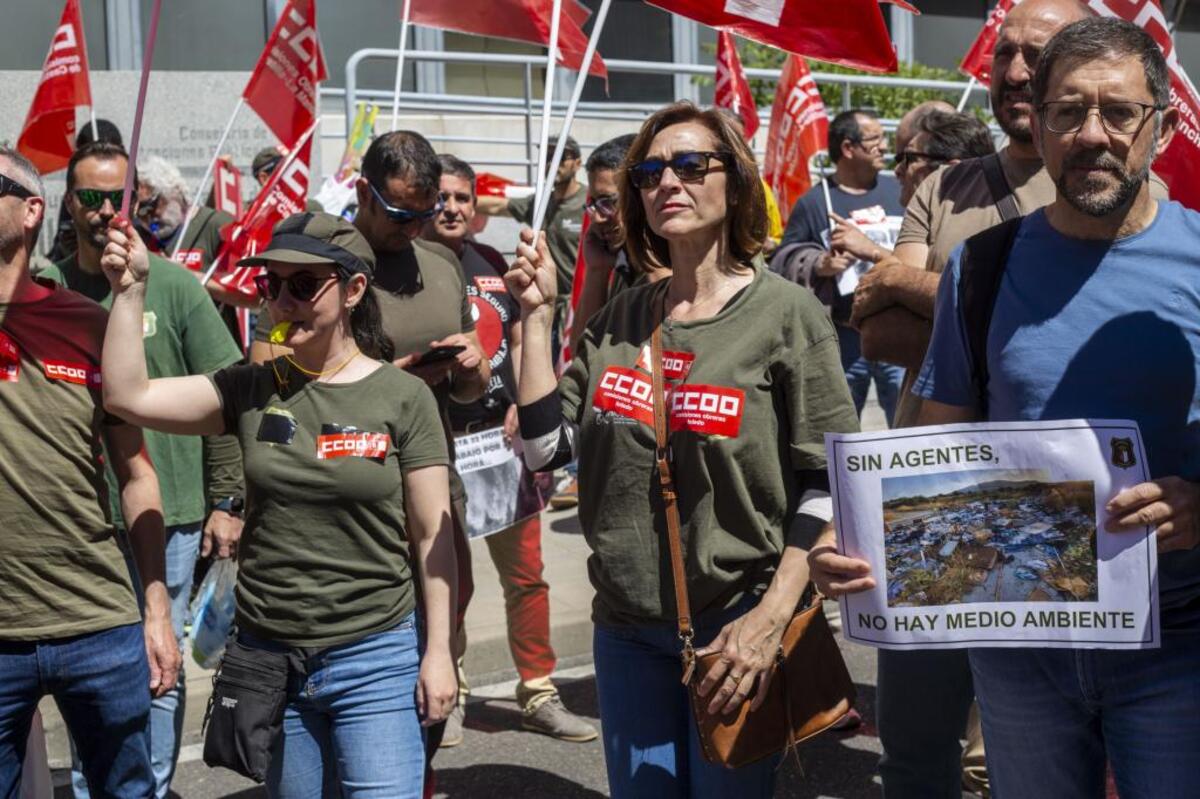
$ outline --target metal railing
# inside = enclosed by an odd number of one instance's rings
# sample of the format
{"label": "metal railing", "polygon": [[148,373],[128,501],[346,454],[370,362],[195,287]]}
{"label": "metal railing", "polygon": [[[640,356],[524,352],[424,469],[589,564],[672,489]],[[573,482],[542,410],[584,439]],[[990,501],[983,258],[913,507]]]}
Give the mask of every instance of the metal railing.
{"label": "metal railing", "polygon": [[[443,114],[483,114],[525,118],[524,138],[477,135],[429,135],[429,140],[437,142],[479,144],[523,149],[523,157],[473,159],[473,163],[489,166],[525,166],[527,180],[532,184],[536,158],[534,151],[534,119],[541,116],[540,96],[534,93],[534,70],[545,66],[546,56],[534,54],[508,54],[411,50],[404,55],[408,61],[512,67],[523,70],[521,97],[504,97],[410,92],[402,93],[399,104],[400,109]],[[986,87],[967,82],[813,72],[817,84],[841,85],[842,110],[849,109],[852,87],[861,85],[944,91],[956,100],[965,92],[986,92]],[[364,100],[391,104],[394,92],[387,90],[359,89],[358,73],[360,65],[367,60],[397,60],[399,52],[394,49],[365,48],[354,52],[345,63],[345,89],[321,89],[322,96],[343,99],[346,127],[354,119],[357,102]],[[617,73],[671,76],[686,75],[713,76],[714,65],[605,59],[609,74]],[[580,102],[576,115],[580,119],[641,121],[663,104],[613,101]],[[749,78],[778,81],[782,70],[751,68],[744,70]],[[552,114],[562,116],[568,103],[564,98],[553,102]],[[880,119],[885,130],[893,130],[899,120]],[[768,122],[770,109],[759,109],[761,120]],[[336,138],[338,133],[326,131],[323,137]],[[584,148],[595,145],[581,141]]]}

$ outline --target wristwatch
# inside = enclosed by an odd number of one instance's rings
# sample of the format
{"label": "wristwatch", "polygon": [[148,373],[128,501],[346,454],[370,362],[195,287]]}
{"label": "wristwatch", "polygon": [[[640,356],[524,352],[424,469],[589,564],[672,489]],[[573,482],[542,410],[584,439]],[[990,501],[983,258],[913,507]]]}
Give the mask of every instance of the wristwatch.
{"label": "wristwatch", "polygon": [[212,510],[219,510],[234,515],[241,515],[245,505],[243,497],[239,496],[230,496],[222,499],[213,503],[211,507]]}

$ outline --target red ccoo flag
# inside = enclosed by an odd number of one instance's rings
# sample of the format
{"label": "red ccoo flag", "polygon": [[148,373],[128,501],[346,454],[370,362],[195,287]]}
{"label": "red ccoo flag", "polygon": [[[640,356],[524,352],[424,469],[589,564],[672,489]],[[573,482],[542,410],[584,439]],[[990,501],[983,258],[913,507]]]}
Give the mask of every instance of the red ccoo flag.
{"label": "red ccoo flag", "polygon": [[[469,34],[522,41],[547,47],[549,42],[552,0],[460,0],[452,3],[445,0],[411,0],[410,23]],[[575,0],[563,0],[560,24],[557,61],[567,68],[580,70],[588,39],[581,29],[591,12]],[[607,78],[607,69],[597,51],[589,70],[590,75]]]}
{"label": "red ccoo flag", "polygon": [[317,117],[317,84],[328,77],[317,31],[315,0],[289,0],[262,52],[242,96],[287,149],[293,149],[301,137],[310,129]]}
{"label": "red ccoo flag", "polygon": [[750,142],[759,126],[757,109],[732,36],[728,31],[721,31],[719,35],[716,62],[714,105],[731,110],[742,119],[745,139]]}
{"label": "red ccoo flag", "polygon": [[808,163],[812,156],[826,148],[829,120],[817,86],[803,58],[791,54],[785,64],[776,92],[770,123],[763,175],[776,197],[782,215],[786,220],[793,205],[811,186]]}
{"label": "red ccoo flag", "polygon": [[988,16],[984,26],[965,56],[960,66],[962,72],[977,79],[980,83],[986,85],[990,83],[990,73],[994,48],[1000,27],[1007,15],[1021,0],[1000,0]]}
{"label": "red ccoo flag", "polygon": [[[794,53],[829,62],[876,72],[895,72],[898,67],[897,58],[877,0],[646,0],[653,5],[718,29],[727,30],[747,38]],[[915,9],[905,3],[895,3],[911,11]]]}
{"label": "red ccoo flag", "polygon": [[50,173],[66,167],[74,149],[76,107],[91,105],[88,63],[79,0],[67,0],[58,26],[52,38],[37,90],[18,140],[17,149],[34,163],[42,174]]}
{"label": "red ccoo flag", "polygon": [[228,213],[236,219],[244,212],[241,191],[241,172],[227,158],[218,158],[215,165],[213,195],[213,207],[224,212]]}

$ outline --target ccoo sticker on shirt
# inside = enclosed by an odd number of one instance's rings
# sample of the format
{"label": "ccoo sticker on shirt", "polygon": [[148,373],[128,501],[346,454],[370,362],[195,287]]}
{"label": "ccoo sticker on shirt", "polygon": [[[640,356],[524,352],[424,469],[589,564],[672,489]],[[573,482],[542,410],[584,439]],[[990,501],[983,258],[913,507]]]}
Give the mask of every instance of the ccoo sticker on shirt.
{"label": "ccoo sticker on shirt", "polygon": [[16,343],[4,332],[0,330],[0,382],[18,382],[20,373],[20,354]]}
{"label": "ccoo sticker on shirt", "polygon": [[100,370],[87,364],[76,364],[63,361],[54,361],[48,360],[43,362],[45,374],[48,379],[88,386],[94,388],[99,388],[102,382]]}
{"label": "ccoo sticker on shirt", "polygon": [[608,366],[602,375],[593,396],[593,406],[597,411],[610,412],[653,426],[654,422],[653,399],[653,388],[651,380],[637,370],[618,366]]}
{"label": "ccoo sticker on shirt", "polygon": [[356,457],[384,461],[391,442],[387,433],[359,431],[357,428],[331,424],[324,424],[316,441],[317,459],[324,460],[346,457]]}
{"label": "ccoo sticker on shirt", "polygon": [[[671,432],[688,431],[698,434],[733,438],[739,436],[746,395],[743,390],[707,385],[682,385],[666,386],[666,400],[669,412],[669,425]],[[593,406],[598,411],[614,413],[650,426],[654,425],[653,388],[651,379],[637,370],[611,365],[603,373],[593,396]]]}
{"label": "ccoo sticker on shirt", "polygon": [[[691,353],[670,351],[663,351],[663,375],[665,380],[676,381],[686,380],[695,360],[695,355]],[[651,351],[650,345],[646,345],[642,348],[636,363],[636,367],[648,373],[652,372],[650,359]]]}
{"label": "ccoo sticker on shirt", "polygon": [[478,289],[482,292],[491,292],[489,293],[502,292],[507,293],[507,288],[502,277],[496,276],[476,276],[474,281]]}

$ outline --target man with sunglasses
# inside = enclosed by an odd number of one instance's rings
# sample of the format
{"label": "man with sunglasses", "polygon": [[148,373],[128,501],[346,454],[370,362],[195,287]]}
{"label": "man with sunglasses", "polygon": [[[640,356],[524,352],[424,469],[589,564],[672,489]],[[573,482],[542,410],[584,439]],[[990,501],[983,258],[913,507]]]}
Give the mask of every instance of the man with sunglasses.
{"label": "man with sunglasses", "polygon": [[[838,334],[844,370],[860,416],[872,381],[875,385],[880,403],[891,425],[904,370],[862,357],[858,333],[849,324],[854,283],[893,245],[904,212],[899,200],[900,186],[894,178],[880,174],[884,168],[888,142],[876,116],[863,110],[850,110],[837,115],[829,125],[828,152],[834,164],[834,176],[826,178],[827,186],[815,186],[793,206],[779,251],[772,262],[773,268],[793,280],[809,287],[830,310]],[[869,252],[852,245],[861,238],[860,232],[869,240]]]}
{"label": "man with sunglasses", "polygon": [[[1200,269],[1200,215],[1152,195],[1150,163],[1168,147],[1181,115],[1171,104],[1170,70],[1160,48],[1146,31],[1121,19],[1091,16],[1064,27],[1044,46],[1030,88],[1030,135],[1056,193],[1050,205],[970,239],[951,254],[939,287],[933,336],[915,389],[923,398],[919,424],[1083,418],[1133,420],[1141,429],[1150,481],[1097,500],[1106,504],[1105,536],[1143,533],[1150,527],[1158,553],[1159,648],[1127,651],[1074,648],[972,649],[968,655],[983,719],[989,769],[996,794],[1034,799],[1079,799],[1104,795],[1108,767],[1122,799],[1194,797],[1200,776],[1200,699],[1196,671],[1200,650],[1200,393],[1195,376],[1200,366],[1200,301],[1195,290]],[[986,323],[966,310],[970,295],[958,293],[970,269],[1000,270],[987,299],[993,309]],[[830,553],[814,560],[814,577],[824,583],[828,566],[865,575],[859,565]],[[981,352],[967,345],[981,325],[987,341]],[[1100,550],[1122,544],[1099,538]]]}
{"label": "man with sunglasses", "polygon": [[[4,451],[0,481],[0,699],[0,796],[17,796],[30,724],[42,695],[53,695],[81,756],[86,778],[98,795],[144,799],[154,787],[148,729],[152,697],[173,689],[180,666],[179,649],[171,630],[170,602],[164,580],[162,511],[154,468],[144,450],[141,430],[105,413],[99,386],[101,348],[108,314],[94,303],[47,280],[30,278],[29,261],[44,217],[44,191],[36,169],[22,154],[0,147],[0,420],[0,450]],[[118,476],[111,494],[132,521],[128,540],[144,599],[143,618],[110,514],[103,474],[105,461]]]}
{"label": "man with sunglasses", "polygon": [[190,209],[190,190],[178,168],[159,156],[146,155],[139,160],[137,175],[137,202],[134,214],[139,231],[151,252],[169,256],[179,247],[173,259],[195,273],[203,274],[218,255],[223,243],[220,233],[222,228],[235,221],[229,213],[206,206]]}
{"label": "man with sunglasses", "polygon": [[[233,436],[206,437],[178,436],[149,431],[145,433],[146,448],[158,474],[166,529],[167,585],[175,634],[181,646],[197,556],[232,557],[240,534],[243,494],[240,446]],[[241,360],[241,353],[206,292],[192,275],[163,257],[151,255],[151,274],[143,322],[143,341],[152,378],[205,374]],[[111,286],[99,267],[109,225],[119,210],[129,160],[122,146],[99,142],[77,150],[67,166],[65,203],[77,229],[78,251],[40,274],[108,308],[112,302]],[[173,771],[184,714],[185,696],[182,677],[178,689],[156,699],[151,714],[150,730],[157,796],[166,796]],[[116,474],[108,470],[113,521],[125,528],[115,494]]]}
{"label": "man with sunglasses", "polygon": [[[461,260],[478,333],[493,374],[486,393],[473,403],[450,403],[450,425],[458,435],[501,426],[510,442],[518,436],[514,363],[519,359],[521,340],[520,308],[501,278],[509,268],[498,251],[470,239],[471,224],[476,214],[475,172],[468,164],[451,155],[440,155],[442,212],[427,223],[422,237],[450,248]],[[517,511],[526,518],[484,539],[503,588],[510,648],[519,678],[515,696],[522,711],[522,728],[567,741],[584,742],[598,737],[595,728],[565,708],[551,679],[557,659],[550,641],[549,590],[543,578],[540,511],[549,488],[539,477],[524,470],[517,498]],[[459,656],[459,704],[448,720],[441,747],[462,743],[466,696],[469,690]]]}

